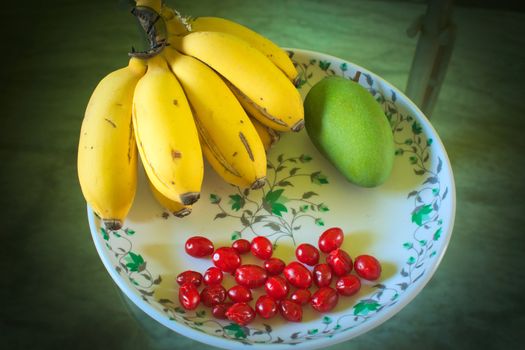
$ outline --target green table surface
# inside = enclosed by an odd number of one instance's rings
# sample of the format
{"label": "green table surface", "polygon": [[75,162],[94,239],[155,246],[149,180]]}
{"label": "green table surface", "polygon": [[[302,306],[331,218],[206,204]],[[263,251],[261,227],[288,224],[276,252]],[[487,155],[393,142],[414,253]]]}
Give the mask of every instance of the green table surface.
{"label": "green table surface", "polygon": [[[142,41],[135,20],[128,12],[126,1],[77,1],[58,0],[50,2],[27,1],[2,5],[3,48],[0,87],[0,202],[1,208],[0,349],[72,348],[77,349],[154,349],[211,348],[166,329],[126,302],[101,263],[92,241],[86,217],[86,205],[79,188],[76,170],[76,155],[79,131],[86,103],[97,82],[107,73],[126,64],[128,50]],[[453,167],[457,189],[456,223],[449,247],[440,267],[426,287],[407,307],[381,326],[357,338],[327,349],[523,349],[519,339],[525,327],[525,271],[522,257],[525,250],[524,187],[525,111],[524,107],[525,49],[525,14],[470,8],[456,8],[454,17],[458,28],[458,37],[450,66],[432,120],[446,147]],[[205,0],[170,2],[185,14],[223,16],[247,25],[283,46],[321,51],[359,64],[378,74],[401,89],[405,87],[417,40],[406,37],[405,31],[413,19],[424,12],[426,6],[419,2],[269,0],[265,1]]]}

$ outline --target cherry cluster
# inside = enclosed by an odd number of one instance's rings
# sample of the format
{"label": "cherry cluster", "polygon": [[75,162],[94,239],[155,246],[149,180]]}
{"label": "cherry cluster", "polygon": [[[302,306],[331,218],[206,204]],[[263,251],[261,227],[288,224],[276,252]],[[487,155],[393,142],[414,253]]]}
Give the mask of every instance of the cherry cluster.
{"label": "cherry cluster", "polygon": [[[303,305],[310,304],[317,312],[328,312],[337,305],[339,296],[350,296],[356,294],[361,287],[360,277],[367,280],[377,280],[381,273],[381,265],[377,259],[369,255],[360,255],[353,261],[347,252],[340,248],[345,236],[340,228],[334,227],[323,232],[318,241],[318,248],[306,242],[297,247],[295,253],[297,260],[288,264],[276,257],[272,257],[273,251],[272,243],[265,237],[257,236],[251,242],[245,239],[239,239],[233,242],[232,247],[220,247],[215,250],[212,242],[205,237],[193,236],[186,241],[185,250],[190,256],[202,258],[211,255],[214,266],[207,269],[203,275],[197,271],[187,270],[177,276],[177,282],[180,286],[179,291],[179,300],[184,309],[193,310],[202,302],[206,307],[211,307],[213,316],[220,319],[228,319],[241,325],[245,325],[253,321],[257,314],[264,319],[272,318],[279,312],[287,321],[298,322],[302,321]],[[264,261],[262,266],[251,264],[241,264],[241,255],[249,253]],[[233,275],[237,284],[226,290],[222,284],[225,272]],[[248,303],[253,300],[252,290],[264,286],[266,294],[259,297],[255,304],[255,309]],[[320,251],[326,254],[326,263],[320,263]],[[317,289],[312,295],[309,289],[314,283]],[[205,286],[200,293],[198,288],[203,282]],[[349,273],[354,269],[358,276]],[[330,286],[335,279],[335,289]]]}

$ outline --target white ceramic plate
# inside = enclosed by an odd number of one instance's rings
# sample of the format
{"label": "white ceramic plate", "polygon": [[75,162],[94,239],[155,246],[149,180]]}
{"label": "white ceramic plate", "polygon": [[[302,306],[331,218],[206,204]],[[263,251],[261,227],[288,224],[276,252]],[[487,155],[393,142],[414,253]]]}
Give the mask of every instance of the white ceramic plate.
{"label": "white ceramic plate", "polygon": [[[361,72],[359,81],[383,106],[393,128],[396,145],[396,157],[392,175],[384,185],[371,189],[360,188],[349,183],[328,163],[312,145],[305,132],[284,135],[269,153],[268,184],[261,190],[244,192],[225,183],[207,167],[200,201],[194,206],[192,215],[181,219],[168,215],[155,201],[141,172],[135,202],[123,229],[110,233],[101,228],[100,221],[88,207],[89,223],[96,248],[110,275],[124,293],[142,310],[166,327],[198,341],[229,349],[245,348],[284,349],[300,343],[300,349],[320,348],[350,339],[379,325],[401,310],[419,293],[435,272],[444,254],[452,232],[455,210],[455,187],[449,160],[437,133],[419,109],[401,92],[379,77],[356,65],[328,55],[293,48],[290,53],[299,66],[301,81],[300,91],[304,97],[313,84],[329,74],[353,78],[357,71]],[[184,254],[184,241],[194,235],[207,235],[217,246],[228,245],[239,236],[250,239],[256,234],[269,237],[276,245],[275,255],[287,261],[294,260],[294,247],[303,242],[317,244],[318,237],[326,228],[340,226],[345,232],[344,248],[354,257],[361,254],[374,254],[383,264],[383,274],[379,281],[363,283],[361,291],[353,297],[341,297],[336,308],[327,314],[316,313],[308,306],[304,308],[303,323],[284,322],[280,316],[267,321],[258,318],[246,328],[227,321],[214,319],[209,309],[201,307],[194,311],[185,311],[179,306],[175,276],[186,269],[202,271],[212,265],[211,259],[196,259]],[[243,263],[256,262],[253,257],[243,256]],[[226,287],[233,285],[233,278],[227,277]]]}

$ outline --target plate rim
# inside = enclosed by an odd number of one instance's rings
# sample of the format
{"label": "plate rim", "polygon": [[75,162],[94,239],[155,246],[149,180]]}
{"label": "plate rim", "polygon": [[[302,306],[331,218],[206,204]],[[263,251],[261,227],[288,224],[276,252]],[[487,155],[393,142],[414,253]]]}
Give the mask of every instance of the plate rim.
{"label": "plate rim", "polygon": [[[301,343],[301,348],[306,350],[317,349],[323,346],[335,345],[353,339],[381,325],[396,315],[407,305],[414,300],[425,287],[434,275],[441,263],[448,248],[452,236],[456,212],[456,188],[451,163],[441,138],[426,115],[399,89],[383,78],[363,67],[348,60],[324,53],[307,49],[291,48],[284,48],[284,50],[306,55],[326,58],[333,61],[339,61],[349,63],[363,73],[370,74],[375,80],[379,81],[398,95],[404,97],[404,103],[409,110],[420,118],[433,135],[434,142],[443,150],[442,159],[449,172],[450,183],[449,194],[450,198],[451,214],[441,252],[436,257],[436,261],[425,274],[420,283],[404,294],[404,298],[384,312],[382,317],[365,323],[354,332],[336,334],[329,338],[321,338]],[[95,215],[91,207],[87,203],[87,213],[90,231],[97,252],[105,268],[122,293],[147,315],[169,329],[181,335],[206,344],[227,349],[245,349],[247,345],[253,349],[257,348],[280,349],[289,349],[290,344],[260,344],[246,345],[239,342],[209,335],[168,319],[159,311],[139,297],[137,293],[130,289],[117,272],[109,259],[109,255],[104,253],[104,248],[95,223]]]}

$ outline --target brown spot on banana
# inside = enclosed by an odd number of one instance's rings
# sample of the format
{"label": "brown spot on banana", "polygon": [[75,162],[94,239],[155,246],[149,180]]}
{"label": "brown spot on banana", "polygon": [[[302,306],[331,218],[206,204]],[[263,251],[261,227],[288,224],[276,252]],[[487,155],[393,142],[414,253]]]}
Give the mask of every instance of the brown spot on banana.
{"label": "brown spot on banana", "polygon": [[171,156],[173,160],[182,158],[182,153],[179,151],[173,150],[172,148],[171,152]]}
{"label": "brown spot on banana", "polygon": [[132,148],[135,147],[134,141],[133,122],[134,121],[130,120],[129,127],[128,147],[127,157],[128,159],[128,164],[131,163],[131,156]]}
{"label": "brown spot on banana", "polygon": [[174,98],[173,103],[175,106],[178,106],[178,101],[179,100],[175,99]]}
{"label": "brown spot on banana", "polygon": [[248,142],[245,137],[243,133],[241,132],[239,132],[239,137],[245,148],[246,149],[249,156],[252,161],[254,161],[254,157],[251,149]]}
{"label": "brown spot on banana", "polygon": [[117,128],[116,124],[114,122],[107,118],[103,118],[114,128]]}

